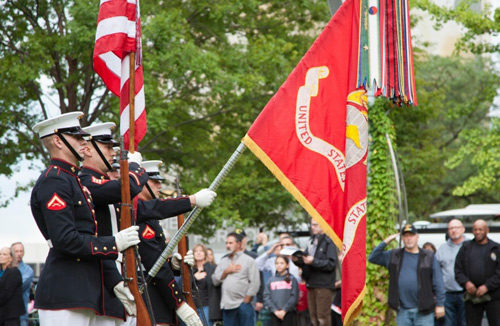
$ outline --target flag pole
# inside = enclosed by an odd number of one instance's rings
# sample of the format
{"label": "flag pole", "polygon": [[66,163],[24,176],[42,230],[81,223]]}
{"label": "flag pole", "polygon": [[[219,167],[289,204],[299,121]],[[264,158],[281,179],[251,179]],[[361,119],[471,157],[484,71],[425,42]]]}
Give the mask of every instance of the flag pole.
{"label": "flag pole", "polygon": [[[202,211],[202,208],[196,206],[190,213],[182,225],[174,235],[162,253],[148,273],[146,284],[157,274],[162,266],[173,252],[175,248],[184,235],[185,236],[189,228]],[[241,143],[233,153],[211,184],[208,189],[215,191],[219,186],[232,168],[245,149],[245,144]]]}
{"label": "flag pole", "polygon": [[[124,251],[125,263],[125,281],[135,299],[137,310],[137,326],[150,326],[153,324],[150,317],[149,312],[145,304],[138,286],[137,277],[136,253],[134,247],[129,247]],[[122,230],[132,225],[133,218],[134,214],[133,205],[130,194],[129,177],[128,179],[129,168],[126,154],[122,144],[122,150],[120,156],[121,186],[122,203],[120,221],[121,228]],[[132,154],[135,148],[134,133],[134,128],[135,122],[134,118],[135,86],[135,52],[129,54],[130,63],[129,68],[129,118],[129,150]]]}
{"label": "flag pole", "polygon": [[135,52],[131,52],[129,56],[130,60],[129,65],[129,152],[134,154],[135,150]]}

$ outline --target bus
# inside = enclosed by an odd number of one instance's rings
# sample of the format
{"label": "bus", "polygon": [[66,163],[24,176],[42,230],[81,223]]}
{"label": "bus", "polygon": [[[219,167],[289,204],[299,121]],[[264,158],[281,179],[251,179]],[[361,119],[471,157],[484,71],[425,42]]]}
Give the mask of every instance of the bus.
{"label": "bus", "polygon": [[483,219],[488,223],[489,229],[488,237],[492,240],[500,243],[500,204],[472,204],[462,208],[438,212],[430,215],[430,220],[424,221],[417,221],[413,223],[419,232],[419,246],[421,246],[426,242],[432,242],[436,248],[447,241],[447,223],[452,219],[460,219],[466,228],[465,238],[469,240],[473,239],[472,228],[473,223],[478,219]]}

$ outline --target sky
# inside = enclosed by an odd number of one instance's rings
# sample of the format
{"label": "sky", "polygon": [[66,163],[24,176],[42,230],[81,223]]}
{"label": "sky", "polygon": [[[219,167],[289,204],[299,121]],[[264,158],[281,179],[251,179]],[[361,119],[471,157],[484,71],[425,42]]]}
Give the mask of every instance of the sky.
{"label": "sky", "polygon": [[[30,191],[21,193],[18,197],[11,201],[6,208],[0,208],[0,247],[9,246],[12,242],[19,241],[26,243],[41,243],[45,242],[36,225],[29,206]],[[16,182],[22,184],[26,184],[37,178],[41,172],[41,169],[29,169],[21,164],[18,171],[11,177],[0,176],[0,192],[2,201],[10,197],[14,194],[16,186]]]}

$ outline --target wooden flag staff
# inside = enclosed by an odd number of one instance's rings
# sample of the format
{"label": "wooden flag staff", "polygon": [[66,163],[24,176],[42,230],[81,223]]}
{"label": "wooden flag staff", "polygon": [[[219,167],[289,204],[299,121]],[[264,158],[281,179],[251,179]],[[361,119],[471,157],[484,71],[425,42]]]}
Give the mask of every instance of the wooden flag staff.
{"label": "wooden flag staff", "polygon": [[[182,283],[183,293],[189,306],[196,311],[196,306],[193,299],[191,283],[191,270],[189,265],[183,262],[181,266]],[[180,241],[178,245],[178,253],[183,257],[185,256],[188,250],[188,245],[186,236],[183,236]],[[179,198],[182,194],[179,178],[176,178],[176,189],[177,195]],[[184,215],[180,213],[177,217],[178,227],[179,229],[184,223]]]}
{"label": "wooden flag staff", "polygon": [[[137,267],[134,247],[130,247],[124,251],[125,263],[125,270],[123,274],[126,283],[135,299],[137,310],[137,326],[153,326],[148,311],[138,287],[137,278]],[[132,225],[133,209],[133,205],[130,194],[129,171],[129,167],[127,157],[127,153],[124,149],[122,140],[122,149],[120,155],[121,196],[122,199],[120,215],[120,222],[121,230],[128,228]],[[134,117],[135,87],[135,53],[131,52],[129,57],[130,59],[130,72],[129,76],[130,88],[129,114],[130,118],[129,123],[129,149],[132,154],[135,148],[134,135],[134,126],[135,122]]]}

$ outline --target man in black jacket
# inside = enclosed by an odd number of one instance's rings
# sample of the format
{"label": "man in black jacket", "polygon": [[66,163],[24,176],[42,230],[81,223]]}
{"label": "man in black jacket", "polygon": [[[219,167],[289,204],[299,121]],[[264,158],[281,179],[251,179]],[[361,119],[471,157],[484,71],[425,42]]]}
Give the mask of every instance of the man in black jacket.
{"label": "man in black jacket", "polygon": [[416,228],[410,224],[406,224],[401,231],[401,236],[404,244],[404,248],[385,251],[386,246],[392,241],[396,239],[399,233],[393,234],[382,241],[371,253],[369,257],[369,262],[389,268],[389,288],[388,305],[397,311],[397,325],[434,325],[434,317],[439,318],[445,317],[444,302],[445,294],[442,277],[441,270],[433,252],[418,248],[418,236]]}
{"label": "man in black jacket", "polygon": [[481,325],[482,318],[485,310],[490,326],[500,326],[500,245],[487,237],[489,230],[487,223],[483,220],[479,218],[473,225],[474,240],[466,241],[458,252],[455,264],[455,279],[462,287],[466,289],[465,300],[465,308],[467,325]]}
{"label": "man in black jacket", "polygon": [[318,223],[313,219],[311,219],[311,231],[312,235],[310,243],[301,260],[292,255],[292,259],[296,265],[302,268],[303,272],[302,276],[306,283],[308,290],[308,306],[312,324],[314,326],[331,325],[331,320],[330,307],[333,300],[335,284],[336,251],[335,246],[330,238],[324,234]]}

